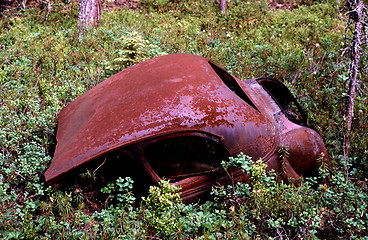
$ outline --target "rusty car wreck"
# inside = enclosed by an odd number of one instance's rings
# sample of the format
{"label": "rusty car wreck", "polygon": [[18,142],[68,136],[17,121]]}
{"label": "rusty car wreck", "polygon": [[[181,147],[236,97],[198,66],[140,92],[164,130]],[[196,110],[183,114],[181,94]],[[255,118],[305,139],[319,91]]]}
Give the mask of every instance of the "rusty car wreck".
{"label": "rusty car wreck", "polygon": [[[323,142],[319,134],[307,126],[305,113],[289,90],[279,81],[268,78],[259,78],[242,81],[227,72],[206,58],[189,54],[173,54],[154,58],[125,69],[97,85],[68,105],[60,112],[56,148],[51,164],[45,174],[46,182],[50,183],[64,178],[68,174],[89,164],[99,167],[107,164],[106,159],[111,162],[109,171],[119,174],[133,175],[136,181],[144,182],[149,185],[156,184],[164,177],[170,180],[171,184],[181,187],[181,198],[186,201],[193,200],[210,191],[213,184],[230,184],[230,178],[222,168],[220,162],[243,153],[250,156],[255,160],[261,159],[271,169],[280,172],[281,166],[278,151],[282,146],[288,146],[289,152],[286,167],[287,175],[294,177],[315,175],[320,164],[317,160],[322,154],[328,156]],[[235,181],[246,181],[247,177],[239,170],[233,172]]]}

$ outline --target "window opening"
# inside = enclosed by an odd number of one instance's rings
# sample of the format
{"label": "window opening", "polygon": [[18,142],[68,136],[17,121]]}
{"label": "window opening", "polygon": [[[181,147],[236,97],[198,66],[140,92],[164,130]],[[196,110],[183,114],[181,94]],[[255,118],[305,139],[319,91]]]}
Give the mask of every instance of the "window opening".
{"label": "window opening", "polygon": [[[63,177],[62,185],[69,186],[75,185],[77,183],[82,187],[88,189],[100,189],[106,186],[110,182],[115,182],[118,177],[131,177],[134,182],[133,185],[133,189],[134,195],[138,197],[146,195],[152,183],[150,176],[145,172],[140,163],[130,153],[130,152],[124,149],[120,149],[104,155],[69,172],[67,176]],[[77,178],[73,177],[78,174]]]}
{"label": "window opening", "polygon": [[209,62],[209,63],[218,76],[220,77],[227,87],[231,90],[244,101],[250,105],[255,109],[258,111],[257,107],[256,107],[250,99],[239,85],[237,81],[235,80],[233,76],[232,76],[227,72],[210,61]]}
{"label": "window opening", "polygon": [[147,146],[144,153],[147,160],[153,169],[160,177],[164,177],[172,181],[179,181],[187,177],[212,173],[222,169],[221,165],[221,161],[228,159],[229,155],[227,151],[219,144],[211,140],[205,138],[194,136],[185,136],[183,137],[171,138],[155,142]]}
{"label": "window opening", "polygon": [[261,79],[257,81],[262,85],[262,86],[271,96],[276,101],[283,111],[289,120],[300,124],[307,125],[307,116],[303,109],[289,90],[280,82],[276,80],[270,79]]}

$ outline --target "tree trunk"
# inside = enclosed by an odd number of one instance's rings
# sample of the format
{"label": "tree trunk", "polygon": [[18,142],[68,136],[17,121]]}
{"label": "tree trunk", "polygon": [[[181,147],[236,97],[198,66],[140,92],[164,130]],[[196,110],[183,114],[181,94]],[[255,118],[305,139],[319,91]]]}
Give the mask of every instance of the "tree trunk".
{"label": "tree trunk", "polygon": [[350,135],[351,129],[352,119],[354,115],[354,107],[356,92],[357,81],[360,59],[361,51],[360,46],[361,48],[362,32],[363,28],[362,19],[363,4],[362,0],[358,0],[355,7],[357,8],[349,14],[354,14],[353,18],[355,23],[355,27],[353,41],[351,61],[350,65],[349,84],[349,95],[347,103],[346,113],[347,133],[344,140],[344,149],[347,155],[349,150]]}
{"label": "tree trunk", "polygon": [[92,26],[96,26],[100,25],[101,21],[101,14],[102,0],[79,0],[79,9],[78,26],[79,34],[80,34],[86,29],[91,27]]}
{"label": "tree trunk", "polygon": [[226,0],[220,0],[220,9],[221,13],[225,14],[226,12]]}

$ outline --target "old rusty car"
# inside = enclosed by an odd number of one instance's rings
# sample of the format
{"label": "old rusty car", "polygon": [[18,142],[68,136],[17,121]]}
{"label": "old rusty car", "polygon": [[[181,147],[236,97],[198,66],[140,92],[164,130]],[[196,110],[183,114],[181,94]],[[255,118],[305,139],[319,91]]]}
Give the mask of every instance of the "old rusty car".
{"label": "old rusty car", "polygon": [[[226,184],[230,182],[230,178],[222,168],[220,162],[244,152],[255,160],[261,159],[271,169],[280,172],[281,162],[278,151],[283,146],[288,146],[290,155],[286,161],[286,172],[291,177],[315,175],[320,163],[316,160],[322,155],[328,156],[320,135],[307,126],[305,113],[289,90],[279,81],[268,78],[256,78],[243,81],[233,76],[206,58],[189,54],[172,54],[151,59],[128,68],[105,80],[66,106],[60,113],[57,135],[57,144],[51,164],[45,174],[46,182],[50,183],[64,178],[70,173],[91,165],[98,171],[106,167],[105,175],[124,176],[132,176],[137,183],[149,185],[156,184],[164,177],[170,180],[171,184],[181,187],[182,200],[189,201],[209,192],[214,184]],[[233,178],[237,181],[246,181],[247,177],[240,171],[233,171]]]}

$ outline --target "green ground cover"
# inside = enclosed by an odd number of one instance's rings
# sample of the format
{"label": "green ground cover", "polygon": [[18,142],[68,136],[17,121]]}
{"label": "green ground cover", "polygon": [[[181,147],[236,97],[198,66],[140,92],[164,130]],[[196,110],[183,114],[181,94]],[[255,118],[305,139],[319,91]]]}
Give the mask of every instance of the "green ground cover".
{"label": "green ground cover", "polygon": [[[210,1],[184,1],[180,2],[141,0],[136,9],[114,8],[103,12],[101,27],[87,31],[83,37],[78,37],[77,25],[78,3],[71,1],[55,2],[51,13],[45,22],[46,11],[41,11],[39,6],[19,10],[0,19],[0,200],[0,237],[7,239],[69,239],[114,238],[125,239],[140,238],[253,239],[293,238],[322,239],[364,239],[368,234],[368,202],[367,183],[368,127],[366,75],[361,73],[362,80],[357,98],[353,124],[351,156],[346,167],[342,149],[345,103],[348,86],[348,62],[341,54],[345,28],[344,15],[339,13],[335,1],[313,1],[295,5],[293,9],[276,9],[269,6],[267,1],[247,1],[234,0],[228,3],[227,15],[219,14],[217,3]],[[89,89],[113,74],[129,66],[155,56],[180,52],[197,54],[209,58],[241,79],[265,76],[280,79],[289,87],[309,114],[309,122],[322,135],[333,163],[332,170],[321,169],[322,178],[328,176],[321,185],[315,185],[316,179],[306,179],[298,186],[275,181],[275,175],[266,176],[263,164],[249,165],[250,160],[245,156],[230,160],[230,164],[241,167],[252,176],[251,183],[213,189],[214,200],[204,203],[182,204],[176,190],[163,181],[160,186],[151,188],[147,197],[142,202],[132,196],[131,179],[118,179],[101,190],[105,201],[92,197],[93,191],[74,184],[66,189],[44,185],[43,174],[51,160],[53,137],[59,110]],[[86,181],[93,181],[93,176],[85,175]]]}

